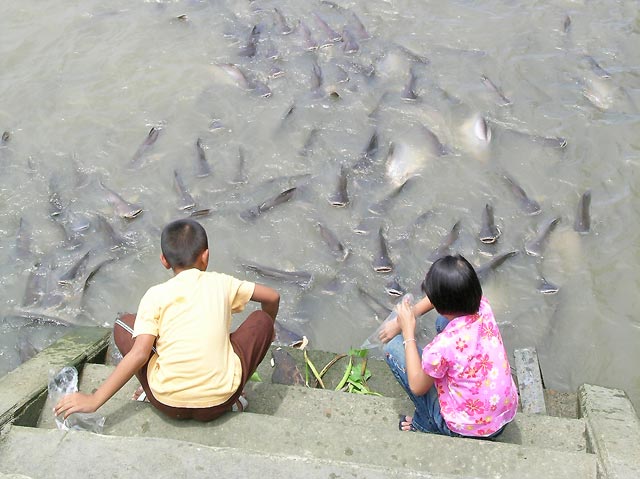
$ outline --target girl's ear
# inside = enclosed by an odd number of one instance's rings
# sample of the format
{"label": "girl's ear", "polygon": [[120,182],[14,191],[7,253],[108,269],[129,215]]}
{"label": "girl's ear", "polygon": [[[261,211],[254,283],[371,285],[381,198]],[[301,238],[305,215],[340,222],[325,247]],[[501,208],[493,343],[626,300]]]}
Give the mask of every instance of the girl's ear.
{"label": "girl's ear", "polygon": [[167,269],[171,269],[171,265],[169,263],[166,259],[164,255],[161,252],[160,257],[160,259],[163,266]]}

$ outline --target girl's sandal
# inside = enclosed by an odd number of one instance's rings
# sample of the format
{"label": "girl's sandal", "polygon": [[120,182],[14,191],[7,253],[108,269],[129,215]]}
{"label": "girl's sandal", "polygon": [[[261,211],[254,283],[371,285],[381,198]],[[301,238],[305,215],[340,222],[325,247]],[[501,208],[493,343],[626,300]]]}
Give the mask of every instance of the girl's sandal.
{"label": "girl's sandal", "polygon": [[405,415],[401,415],[399,420],[398,427],[400,431],[407,431],[416,432],[417,430],[413,424],[413,418]]}

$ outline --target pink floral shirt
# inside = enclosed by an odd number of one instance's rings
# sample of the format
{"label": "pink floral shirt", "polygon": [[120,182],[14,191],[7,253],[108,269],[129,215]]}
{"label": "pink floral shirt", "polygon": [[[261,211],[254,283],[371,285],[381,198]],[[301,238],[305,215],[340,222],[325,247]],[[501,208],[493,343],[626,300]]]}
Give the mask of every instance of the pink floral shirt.
{"label": "pink floral shirt", "polygon": [[424,349],[422,355],[422,367],[426,374],[434,378],[443,417],[450,430],[465,436],[489,436],[513,419],[516,413],[518,401],[517,389],[512,377],[509,363],[499,330],[488,301],[483,296],[478,313],[454,318]]}

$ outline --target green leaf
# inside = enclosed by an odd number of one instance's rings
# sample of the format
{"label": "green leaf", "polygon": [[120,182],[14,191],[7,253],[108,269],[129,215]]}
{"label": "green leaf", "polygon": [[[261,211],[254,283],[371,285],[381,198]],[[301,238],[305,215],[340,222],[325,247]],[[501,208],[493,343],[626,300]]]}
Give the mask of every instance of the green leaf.
{"label": "green leaf", "polygon": [[359,349],[351,348],[349,351],[349,355],[352,356],[356,357],[365,358],[367,357],[368,351],[367,349]]}
{"label": "green leaf", "polygon": [[262,380],[260,376],[256,370],[251,376],[249,379],[250,381],[261,382],[262,382]]}

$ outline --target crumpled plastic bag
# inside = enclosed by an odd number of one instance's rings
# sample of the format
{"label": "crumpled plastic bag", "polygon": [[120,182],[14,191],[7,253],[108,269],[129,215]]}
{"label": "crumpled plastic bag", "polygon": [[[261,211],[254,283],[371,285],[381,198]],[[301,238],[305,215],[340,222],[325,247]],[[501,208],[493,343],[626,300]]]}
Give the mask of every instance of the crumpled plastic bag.
{"label": "crumpled plastic bag", "polygon": [[[56,372],[51,369],[49,373],[48,394],[49,404],[55,405],[65,395],[73,393],[78,391],[78,372],[76,368],[67,366]],[[55,416],[55,422],[59,430],[77,430],[88,431],[96,433],[102,433],[105,421],[105,417],[95,412],[93,413],[73,413],[64,420],[62,415]]]}

